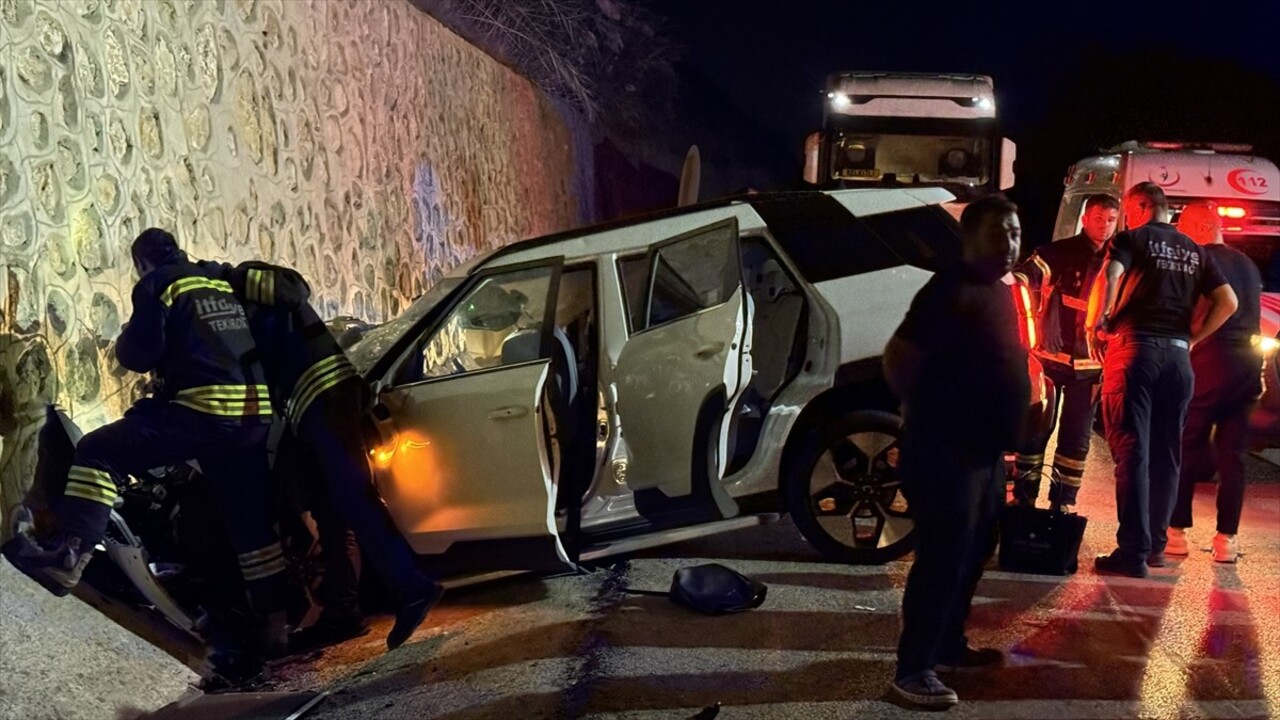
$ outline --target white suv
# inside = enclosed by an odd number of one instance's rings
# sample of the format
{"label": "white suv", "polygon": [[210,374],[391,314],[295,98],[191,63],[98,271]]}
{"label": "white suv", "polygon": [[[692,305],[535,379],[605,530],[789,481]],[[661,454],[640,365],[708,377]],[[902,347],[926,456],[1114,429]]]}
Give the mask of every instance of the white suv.
{"label": "white suv", "polygon": [[[547,569],[762,522],[789,511],[812,545],[833,561],[880,563],[907,553],[914,526],[897,480],[898,404],[881,376],[881,350],[929,275],[959,250],[958,224],[940,205],[953,197],[941,189],[889,189],[752,195],[516,243],[456,269],[392,322],[367,332],[348,354],[379,392],[370,427],[370,463],[389,514],[416,552],[457,570]],[[1010,301],[1030,297],[1014,287]],[[1043,391],[1034,400],[1047,412]]]}

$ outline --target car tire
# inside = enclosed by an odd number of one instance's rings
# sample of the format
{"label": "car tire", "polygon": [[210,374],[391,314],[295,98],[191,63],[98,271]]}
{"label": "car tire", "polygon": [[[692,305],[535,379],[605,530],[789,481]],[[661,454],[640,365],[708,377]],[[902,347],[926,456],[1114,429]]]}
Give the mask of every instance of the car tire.
{"label": "car tire", "polygon": [[897,448],[901,437],[902,421],[897,415],[876,411],[857,411],[821,422],[804,439],[795,458],[786,488],[788,508],[798,528],[811,545],[831,561],[859,565],[880,564],[903,557],[913,549],[915,529],[897,474]]}

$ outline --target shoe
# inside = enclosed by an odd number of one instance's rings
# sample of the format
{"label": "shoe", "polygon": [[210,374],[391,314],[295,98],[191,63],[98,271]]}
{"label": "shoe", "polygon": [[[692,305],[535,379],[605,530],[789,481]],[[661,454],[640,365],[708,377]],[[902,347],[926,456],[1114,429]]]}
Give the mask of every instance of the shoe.
{"label": "shoe", "polygon": [[1189,555],[1189,548],[1185,529],[1170,527],[1167,531],[1166,536],[1167,542],[1164,553],[1173,556],[1184,557]]}
{"label": "shoe", "polygon": [[1217,533],[1213,540],[1212,547],[1213,561],[1221,563],[1235,563],[1240,556],[1236,536],[1222,533]]}
{"label": "shoe", "polygon": [[263,653],[268,660],[283,658],[290,654],[290,636],[286,611],[277,611],[267,615],[263,627]]}
{"label": "shoe", "polygon": [[1145,564],[1149,567],[1162,568],[1167,566],[1166,551],[1149,553]]}
{"label": "shoe", "polygon": [[251,690],[261,686],[270,679],[269,671],[260,657],[244,653],[235,652],[215,654],[212,659],[214,674],[201,680],[197,687],[203,692],[212,694],[223,692]]}
{"label": "shoe", "polygon": [[57,597],[65,597],[78,583],[84,570],[92,556],[92,551],[80,554],[80,538],[70,538],[56,548],[47,548],[28,535],[19,534],[3,545],[0,551],[16,568]]}
{"label": "shoe", "polygon": [[1001,664],[1005,658],[1003,652],[994,648],[976,648],[966,647],[962,655],[958,658],[945,661],[935,665],[934,670],[939,673],[949,673],[959,670],[985,668]]}
{"label": "shoe", "polygon": [[1136,563],[1121,556],[1120,551],[1117,550],[1108,555],[1100,555],[1095,558],[1095,570],[1098,574],[1111,575],[1121,575],[1136,578],[1147,578],[1147,566],[1145,562]]}
{"label": "shoe", "polygon": [[420,592],[400,605],[395,614],[395,622],[386,639],[388,650],[393,650],[404,644],[423,621],[430,610],[442,597],[444,590],[442,586],[432,581]]}
{"label": "shoe", "polygon": [[893,681],[891,693],[915,709],[934,710],[945,710],[958,705],[959,699],[956,692],[942,683],[933,671],[925,671],[915,675]]}
{"label": "shoe", "polygon": [[292,655],[303,653],[338,644],[368,634],[371,627],[356,615],[337,619],[322,615],[315,624],[291,633],[288,644],[289,652]]}

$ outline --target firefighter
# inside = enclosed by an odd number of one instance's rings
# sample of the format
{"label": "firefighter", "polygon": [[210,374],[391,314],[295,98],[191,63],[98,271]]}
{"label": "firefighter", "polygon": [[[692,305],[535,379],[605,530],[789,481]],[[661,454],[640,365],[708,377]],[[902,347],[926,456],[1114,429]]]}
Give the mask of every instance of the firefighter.
{"label": "firefighter", "polygon": [[[1114,236],[1121,203],[1107,194],[1094,194],[1085,200],[1082,232],[1076,236],[1051,243],[1037,250],[1014,271],[1015,276],[1041,297],[1039,324],[1041,339],[1036,351],[1043,360],[1046,373],[1053,382],[1060,414],[1049,496],[1050,505],[1070,513],[1074,511],[1088,453],[1095,405],[1096,372],[1077,376],[1077,370],[1083,365],[1097,365],[1089,357],[1084,325],[1089,293],[1094,279],[1102,266],[1106,243]],[[1034,506],[1039,493],[1047,442],[1054,429],[1051,425],[1042,436],[1027,438],[1027,444],[1018,452],[1015,497],[1020,504]]]}
{"label": "firefighter", "polygon": [[163,396],[140,401],[121,419],[84,435],[77,445],[63,495],[55,502],[53,534],[45,541],[21,533],[4,547],[4,555],[20,570],[57,596],[65,596],[78,582],[106,528],[112,508],[129,474],[140,475],[149,469],[196,460],[217,491],[250,601],[263,635],[233,650],[225,647],[214,653],[215,672],[234,685],[262,676],[264,657],[287,642],[285,561],[273,525],[265,444],[273,413],[244,309],[227,284],[191,262],[168,231],[152,228],[141,233],[132,244],[132,257],[139,279],[132,292],[132,315],[115,344],[115,354],[122,367],[140,373],[154,372],[162,382]]}
{"label": "firefighter", "polygon": [[[1237,296],[1206,250],[1168,224],[1168,202],[1160,186],[1144,181],[1129,189],[1123,203],[1128,230],[1117,234],[1109,245],[1106,263],[1093,288],[1086,323],[1090,355],[1103,363],[1102,404],[1106,437],[1116,463],[1117,549],[1094,560],[1098,573],[1146,577],[1148,566],[1164,566],[1166,535],[1177,493],[1181,461],[1181,437],[1193,386],[1189,349],[1219,328],[1237,310]],[[1193,312],[1201,296],[1208,300],[1204,322],[1192,328]]]}
{"label": "firefighter", "polygon": [[1211,481],[1216,471],[1219,477],[1217,496],[1217,532],[1211,545],[1215,562],[1234,563],[1239,555],[1236,538],[1244,500],[1244,474],[1243,459],[1250,412],[1261,394],[1262,355],[1252,346],[1252,337],[1259,328],[1262,282],[1258,268],[1247,255],[1224,244],[1220,217],[1215,202],[1195,201],[1184,209],[1177,228],[1204,247],[1228,281],[1239,299],[1239,309],[1215,332],[1192,349],[1191,360],[1195,375],[1194,391],[1182,437],[1183,460],[1178,495],[1168,534],[1167,555],[1187,556],[1189,552],[1185,530],[1192,526],[1192,502],[1196,483]]}
{"label": "firefighter", "polygon": [[223,265],[219,269],[248,308],[250,326],[259,343],[267,377],[277,403],[287,403],[287,427],[276,461],[296,462],[295,478],[319,478],[326,496],[313,503],[313,514],[319,527],[326,571],[322,599],[326,603],[320,619],[313,627],[295,634],[292,650],[302,650],[336,642],[367,632],[357,605],[359,551],[351,540],[351,529],[397,602],[394,624],[386,639],[388,650],[402,646],[444,592],[441,586],[418,569],[413,551],[389,521],[374,492],[361,424],[370,405],[371,392],[308,301],[311,289],[295,270],[252,261],[233,268]]}

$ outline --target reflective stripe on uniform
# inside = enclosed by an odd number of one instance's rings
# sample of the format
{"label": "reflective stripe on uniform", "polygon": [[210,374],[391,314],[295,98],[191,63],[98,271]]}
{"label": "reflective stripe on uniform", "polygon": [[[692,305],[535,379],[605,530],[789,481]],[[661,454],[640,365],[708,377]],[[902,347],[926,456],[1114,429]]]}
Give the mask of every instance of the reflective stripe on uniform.
{"label": "reflective stripe on uniform", "polygon": [[118,496],[118,489],[110,474],[102,470],[81,466],[72,466],[68,473],[68,479],[64,495],[101,503],[111,507]]}
{"label": "reflective stripe on uniform", "polygon": [[285,562],[282,546],[277,542],[254,551],[237,555],[242,574],[246,581],[260,580],[285,570]]}
{"label": "reflective stripe on uniform", "polygon": [[253,268],[247,271],[245,293],[247,299],[260,304],[274,304],[274,281],[275,275],[274,271]]}
{"label": "reflective stripe on uniform", "polygon": [[1085,469],[1085,461],[1071,458],[1060,455],[1056,455],[1054,459],[1054,470],[1058,479],[1063,485],[1077,488],[1081,486]]}
{"label": "reflective stripe on uniform", "polygon": [[208,289],[228,293],[233,293],[229,282],[202,277],[186,277],[177,280],[172,283],[161,293],[160,300],[167,307],[171,306],[176,298],[183,293],[199,289]]}
{"label": "reflective stripe on uniform", "polygon": [[303,372],[295,386],[288,414],[291,423],[295,429],[311,403],[322,393],[345,379],[358,376],[357,372],[346,356],[340,353],[322,359]]}
{"label": "reflective stripe on uniform", "polygon": [[266,385],[212,385],[185,389],[177,392],[174,403],[203,413],[226,417],[248,417],[269,416],[271,412],[268,389]]}

